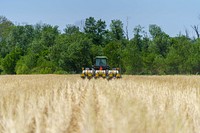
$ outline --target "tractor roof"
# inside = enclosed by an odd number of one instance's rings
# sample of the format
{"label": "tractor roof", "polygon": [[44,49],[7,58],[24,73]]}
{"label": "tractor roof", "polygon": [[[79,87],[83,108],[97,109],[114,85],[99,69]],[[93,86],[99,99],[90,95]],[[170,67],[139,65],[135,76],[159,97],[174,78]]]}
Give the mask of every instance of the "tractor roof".
{"label": "tractor roof", "polygon": [[105,56],[96,56],[95,59],[99,58],[104,59],[109,59]]}

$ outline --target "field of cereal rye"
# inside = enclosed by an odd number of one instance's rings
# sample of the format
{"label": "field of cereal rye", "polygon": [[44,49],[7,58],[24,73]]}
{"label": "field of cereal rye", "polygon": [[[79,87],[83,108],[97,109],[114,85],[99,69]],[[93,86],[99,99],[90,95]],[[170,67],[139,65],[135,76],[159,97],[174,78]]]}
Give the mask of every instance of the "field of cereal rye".
{"label": "field of cereal rye", "polygon": [[108,81],[103,79],[96,79],[86,80],[81,79],[79,75],[21,75],[17,76],[11,75],[0,76],[0,133],[191,133],[198,133],[200,130],[200,76],[125,76],[121,79],[116,79]]}

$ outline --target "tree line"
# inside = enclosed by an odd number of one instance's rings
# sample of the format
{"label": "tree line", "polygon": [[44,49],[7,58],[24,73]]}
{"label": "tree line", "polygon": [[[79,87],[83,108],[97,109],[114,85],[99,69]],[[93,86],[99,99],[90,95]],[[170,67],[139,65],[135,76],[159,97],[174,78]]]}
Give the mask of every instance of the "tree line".
{"label": "tree line", "polygon": [[[95,55],[104,55],[108,57],[110,67],[120,67],[123,74],[144,74],[148,75],[157,74],[199,74],[200,70],[200,38],[190,38],[186,35],[179,34],[175,37],[171,37],[167,34],[157,25],[149,25],[148,31],[145,31],[143,27],[139,25],[134,28],[133,31],[134,35],[130,39],[124,30],[124,26],[121,20],[112,20],[109,26],[106,25],[106,22],[101,19],[97,20],[93,17],[86,18],[83,30],[80,30],[79,26],[71,25],[67,25],[63,32],[59,31],[58,26],[54,26],[47,24],[39,24],[31,25],[27,24],[23,25],[16,25],[5,17],[0,15],[0,74],[44,74],[55,73],[59,74],[74,73],[80,73],[82,67],[91,67],[94,62]],[[195,31],[199,31],[197,27]]]}

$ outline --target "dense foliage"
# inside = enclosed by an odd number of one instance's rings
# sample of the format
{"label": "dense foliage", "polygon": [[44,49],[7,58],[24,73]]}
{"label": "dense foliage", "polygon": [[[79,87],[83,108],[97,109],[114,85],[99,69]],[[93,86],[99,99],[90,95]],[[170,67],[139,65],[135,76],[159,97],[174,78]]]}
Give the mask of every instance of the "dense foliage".
{"label": "dense foliage", "polygon": [[94,62],[94,57],[98,55],[106,55],[109,59],[109,65],[112,67],[121,67],[122,72],[128,74],[198,74],[200,71],[200,39],[190,38],[186,35],[178,35],[175,37],[171,37],[164,32],[158,25],[150,25],[147,33],[142,26],[138,26],[133,29],[134,36],[130,40],[124,30],[122,21],[118,20],[112,20],[110,25],[108,28],[104,20],[96,20],[92,17],[86,19],[84,29],[81,31],[79,27],[72,25],[67,25],[63,32],[60,32],[57,26],[52,26],[48,24],[24,25],[15,25],[9,20],[6,17],[0,16],[0,74],[35,74],[42,73],[40,74],[55,73],[80,73],[82,67],[91,66]]}

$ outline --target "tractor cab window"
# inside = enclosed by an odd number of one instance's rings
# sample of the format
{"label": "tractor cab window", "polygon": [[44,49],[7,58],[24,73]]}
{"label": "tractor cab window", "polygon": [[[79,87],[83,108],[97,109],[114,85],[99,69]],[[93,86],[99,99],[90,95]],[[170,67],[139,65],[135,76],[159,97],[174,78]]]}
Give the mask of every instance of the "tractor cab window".
{"label": "tractor cab window", "polygon": [[106,66],[106,59],[105,58],[103,59],[97,58],[96,61],[96,66]]}

